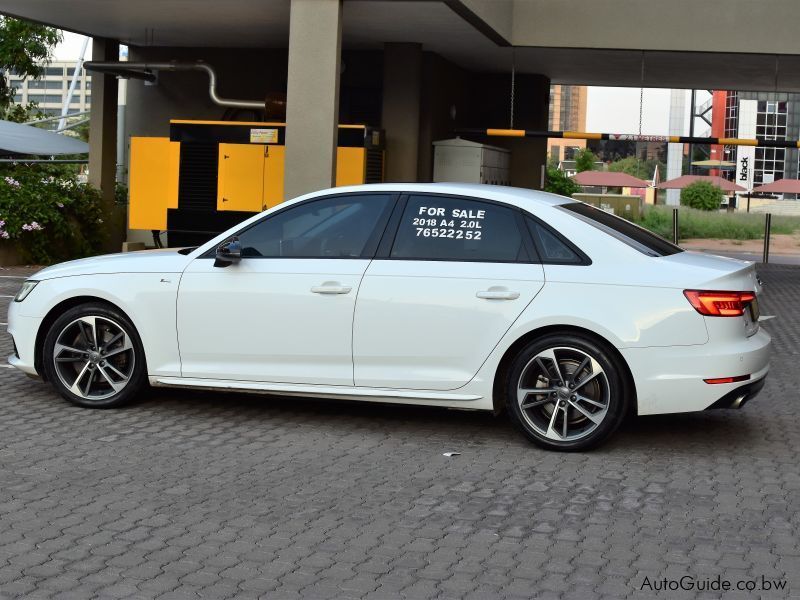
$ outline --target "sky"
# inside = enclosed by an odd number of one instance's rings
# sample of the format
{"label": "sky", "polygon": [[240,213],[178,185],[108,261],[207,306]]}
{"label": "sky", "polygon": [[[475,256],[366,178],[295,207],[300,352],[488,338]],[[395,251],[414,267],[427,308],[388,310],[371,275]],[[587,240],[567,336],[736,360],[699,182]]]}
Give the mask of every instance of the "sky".
{"label": "sky", "polygon": [[[591,132],[616,133],[639,133],[640,88],[606,87],[589,87],[587,102],[587,130]],[[642,134],[667,135],[669,123],[670,89],[646,88],[644,92],[642,107]]]}
{"label": "sky", "polygon": [[[83,41],[85,36],[69,32],[63,31],[63,41],[54,48],[54,58],[57,60],[77,60],[80,54]],[[92,46],[90,41],[87,51],[84,57],[86,61],[91,59],[91,50]]]}
{"label": "sky", "polygon": [[[640,88],[606,87],[588,87],[587,130],[591,132],[620,133],[639,133],[639,110]],[[642,134],[668,135],[670,93],[669,89],[648,88],[644,90]],[[59,60],[76,60],[79,56],[84,36],[64,31],[64,40],[54,50],[55,58]],[[91,42],[84,59],[91,60]]]}

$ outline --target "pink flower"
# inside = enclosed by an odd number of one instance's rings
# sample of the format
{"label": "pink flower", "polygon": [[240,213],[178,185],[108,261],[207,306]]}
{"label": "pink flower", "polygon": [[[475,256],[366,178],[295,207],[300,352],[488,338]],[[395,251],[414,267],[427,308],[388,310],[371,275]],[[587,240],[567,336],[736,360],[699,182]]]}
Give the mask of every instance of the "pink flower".
{"label": "pink flower", "polygon": [[60,202],[57,202],[56,204],[58,208],[64,208],[64,204]]}
{"label": "pink flower", "polygon": [[9,237],[9,236],[8,232],[4,231],[0,231],[0,238],[4,239],[8,239]]}
{"label": "pink flower", "polygon": [[4,179],[7,184],[17,188],[20,187],[20,183],[12,177],[8,176],[7,175]]}

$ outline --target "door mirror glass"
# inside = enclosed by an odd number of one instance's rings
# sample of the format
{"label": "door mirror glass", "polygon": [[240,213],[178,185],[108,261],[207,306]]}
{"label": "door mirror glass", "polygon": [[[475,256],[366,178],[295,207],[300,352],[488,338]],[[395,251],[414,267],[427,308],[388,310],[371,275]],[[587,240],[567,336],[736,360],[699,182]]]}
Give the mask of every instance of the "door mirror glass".
{"label": "door mirror glass", "polygon": [[216,251],[216,258],[214,266],[219,267],[226,267],[232,264],[237,263],[241,260],[242,254],[242,247],[238,237],[234,237],[229,240],[219,245]]}

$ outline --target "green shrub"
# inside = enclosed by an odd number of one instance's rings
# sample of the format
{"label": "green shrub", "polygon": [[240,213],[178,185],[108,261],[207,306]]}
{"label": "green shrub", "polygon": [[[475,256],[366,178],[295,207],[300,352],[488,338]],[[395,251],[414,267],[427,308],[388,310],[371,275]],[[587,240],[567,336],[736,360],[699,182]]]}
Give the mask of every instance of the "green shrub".
{"label": "green shrub", "polygon": [[25,260],[38,264],[45,264],[95,254],[101,250],[104,235],[102,203],[99,192],[90,186],[79,182],[75,173],[49,166],[25,165],[15,165],[0,171],[0,239],[14,242]]}
{"label": "green shrub", "polygon": [[562,171],[556,167],[548,167],[546,171],[547,179],[545,184],[544,191],[570,197],[575,193],[580,192],[582,188],[571,178]]}
{"label": "green shrub", "polygon": [[[765,218],[763,214],[738,212],[734,213],[705,211],[682,207],[679,212],[679,231],[681,239],[700,238],[742,240],[762,238],[764,234]],[[672,239],[672,206],[646,206],[638,224],[667,239]],[[773,215],[772,224],[772,234],[790,234],[800,231],[800,217]]]}
{"label": "green shrub", "polygon": [[587,148],[581,148],[575,155],[574,159],[577,172],[591,171],[595,168],[596,157],[592,151]]}
{"label": "green shrub", "polygon": [[680,200],[681,205],[701,210],[710,211],[719,209],[723,198],[722,190],[708,182],[700,180],[689,185],[681,191]]}

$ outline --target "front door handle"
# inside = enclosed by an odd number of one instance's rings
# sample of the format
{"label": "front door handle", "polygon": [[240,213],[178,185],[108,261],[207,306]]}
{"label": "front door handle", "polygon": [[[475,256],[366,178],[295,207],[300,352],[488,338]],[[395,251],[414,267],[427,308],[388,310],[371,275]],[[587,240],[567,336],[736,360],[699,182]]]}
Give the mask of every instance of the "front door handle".
{"label": "front door handle", "polygon": [[343,286],[336,282],[325,282],[321,285],[312,287],[310,292],[320,294],[346,294],[350,292],[352,288],[349,286]]}
{"label": "front door handle", "polygon": [[495,300],[514,300],[520,298],[520,293],[515,291],[511,291],[504,288],[496,287],[492,287],[487,290],[479,291],[476,293],[476,297],[484,299]]}

